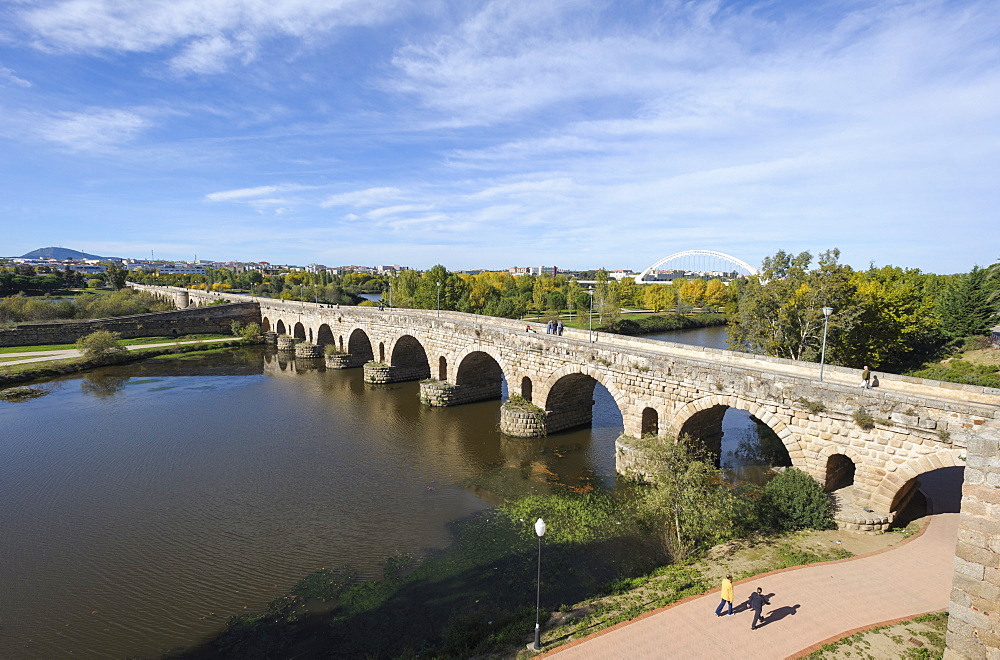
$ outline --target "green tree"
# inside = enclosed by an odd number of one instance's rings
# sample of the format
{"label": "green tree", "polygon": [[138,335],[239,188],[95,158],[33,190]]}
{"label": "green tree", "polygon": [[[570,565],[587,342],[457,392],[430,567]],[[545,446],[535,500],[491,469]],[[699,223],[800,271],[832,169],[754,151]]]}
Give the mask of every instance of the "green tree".
{"label": "green tree", "polygon": [[726,484],[719,469],[714,466],[714,461],[687,438],[676,441],[670,438],[644,438],[642,442],[647,461],[643,471],[651,487],[641,491],[640,515],[651,528],[659,530],[664,549],[676,561],[736,536],[756,523],[754,504],[737,496]]}
{"label": "green tree", "polygon": [[76,348],[81,351],[85,357],[92,359],[104,359],[117,355],[124,354],[127,349],[119,343],[119,334],[104,330],[99,330],[82,337],[76,341]]}
{"label": "green tree", "polygon": [[765,258],[760,276],[752,277],[739,286],[735,312],[730,319],[730,344],[737,349],[792,359],[818,360],[824,324],[823,306],[832,307],[837,313],[836,317],[831,317],[829,331],[832,337],[839,331],[838,323],[847,317],[845,310],[853,309],[855,292],[850,267],[838,263],[839,250],[833,249],[821,254],[817,269],[808,269],[813,257],[806,251],[794,257],[780,251],[773,257]]}
{"label": "green tree", "polygon": [[985,335],[996,323],[995,310],[990,301],[991,295],[987,280],[987,271],[976,266],[969,274],[963,276],[946,289],[938,304],[938,311],[943,332],[950,337],[957,338]]}
{"label": "green tree", "polygon": [[621,304],[616,287],[611,286],[611,281],[607,272],[604,268],[597,270],[594,298],[594,309],[599,315],[600,324],[606,326],[612,324],[619,318],[621,310]]}
{"label": "green tree", "polygon": [[876,365],[887,371],[901,371],[919,366],[930,356],[937,352],[942,342],[934,312],[935,300],[925,296],[927,276],[914,269],[906,270],[890,266],[877,269],[871,268],[867,271],[854,273],[851,278],[854,288],[853,307],[837,310],[832,318],[835,330],[828,345],[828,357],[831,363],[859,367],[865,364]]}
{"label": "green tree", "polygon": [[118,263],[110,262],[105,265],[105,279],[115,291],[120,290],[125,287],[127,275],[127,270]]}

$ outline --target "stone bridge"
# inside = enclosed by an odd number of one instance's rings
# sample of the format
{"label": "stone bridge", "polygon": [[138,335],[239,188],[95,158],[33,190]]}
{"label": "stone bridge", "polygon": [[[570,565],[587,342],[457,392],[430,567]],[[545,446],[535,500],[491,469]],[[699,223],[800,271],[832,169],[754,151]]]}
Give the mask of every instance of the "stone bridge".
{"label": "stone bridge", "polygon": [[827,366],[820,383],[817,364],[606,334],[590,339],[588,332],[566,329],[563,336],[547,335],[538,323],[527,333],[524,322],[452,312],[345,307],[179,289],[136,286],[174,297],[180,307],[224,300],[259,303],[263,329],[317,345],[334,345],[339,354],[327,358],[330,367],[364,367],[367,382],[381,383],[421,379],[421,399],[429,405],[453,405],[500,398],[502,384],[544,410],[533,415],[501,408],[501,429],[509,435],[528,436],[555,432],[591,424],[594,386],[599,382],[612,396],[623,418],[624,434],[615,445],[619,473],[634,469],[640,459],[630,444],[631,439],[648,434],[689,434],[711,445],[721,437],[721,418],[728,408],[744,410],[774,431],[787,451],[791,464],[808,472],[858,510],[870,509],[849,527],[863,531],[884,530],[913,493],[918,475],[942,467],[963,466],[970,441],[983,433],[994,437],[1000,430],[1000,390],[878,373],[879,388],[861,389],[857,370]]}

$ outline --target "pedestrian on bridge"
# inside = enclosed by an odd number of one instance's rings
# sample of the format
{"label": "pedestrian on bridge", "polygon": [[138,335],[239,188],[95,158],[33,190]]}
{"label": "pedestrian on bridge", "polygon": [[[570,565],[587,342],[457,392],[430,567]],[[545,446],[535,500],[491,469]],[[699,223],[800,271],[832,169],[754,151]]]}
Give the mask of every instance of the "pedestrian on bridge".
{"label": "pedestrian on bridge", "polygon": [[871,372],[866,364],[863,368],[861,376],[862,381],[861,383],[861,387],[867,389],[871,389]]}

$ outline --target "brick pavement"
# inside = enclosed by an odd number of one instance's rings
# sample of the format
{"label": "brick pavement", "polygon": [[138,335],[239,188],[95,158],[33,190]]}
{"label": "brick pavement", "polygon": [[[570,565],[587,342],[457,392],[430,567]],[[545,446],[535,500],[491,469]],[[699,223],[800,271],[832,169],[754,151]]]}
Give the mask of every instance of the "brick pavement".
{"label": "brick pavement", "polygon": [[737,582],[735,589],[736,603],[742,603],[758,585],[770,596],[770,606],[764,608],[767,624],[751,632],[752,611],[744,608],[732,616],[715,617],[714,610],[719,601],[718,590],[687,600],[545,653],[557,660],[725,658],[787,658],[857,630],[908,617],[946,609],[949,604],[961,492],[962,468],[950,468],[923,475],[920,487],[932,503],[933,514],[922,534],[887,550],[846,560],[783,570]]}

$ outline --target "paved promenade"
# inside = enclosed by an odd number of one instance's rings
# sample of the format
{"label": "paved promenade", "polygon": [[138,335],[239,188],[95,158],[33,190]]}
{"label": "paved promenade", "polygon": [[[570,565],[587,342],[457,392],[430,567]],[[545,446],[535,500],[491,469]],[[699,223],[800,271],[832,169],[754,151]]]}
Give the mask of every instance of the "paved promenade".
{"label": "paved promenade", "polygon": [[755,631],[750,630],[753,612],[744,608],[732,616],[715,617],[714,610],[719,602],[719,590],[674,605],[544,654],[558,660],[634,659],[655,658],[678,659],[789,658],[849,631],[871,627],[880,623],[946,609],[949,605],[962,482],[961,468],[947,468],[922,477],[922,491],[932,500],[933,514],[921,535],[881,552],[847,560],[786,570],[738,582],[735,586],[735,604],[743,603],[758,585],[770,596],[770,606],[763,608],[767,624]]}

